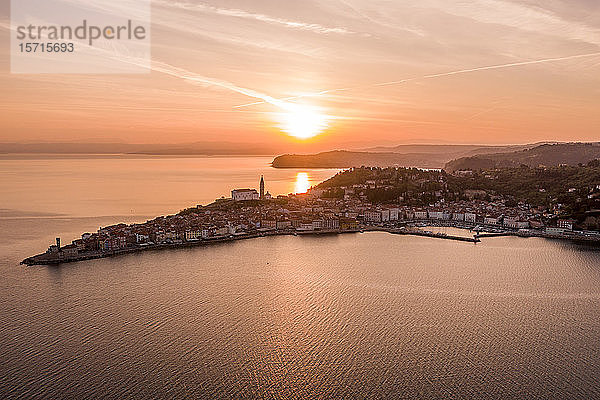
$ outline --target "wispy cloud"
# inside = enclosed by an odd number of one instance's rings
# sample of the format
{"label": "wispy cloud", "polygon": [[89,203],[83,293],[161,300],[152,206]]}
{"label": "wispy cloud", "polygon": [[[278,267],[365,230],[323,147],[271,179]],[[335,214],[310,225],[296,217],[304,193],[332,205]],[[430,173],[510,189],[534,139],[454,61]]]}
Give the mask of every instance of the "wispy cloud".
{"label": "wispy cloud", "polygon": [[468,18],[479,22],[491,24],[499,24],[524,31],[528,31],[554,37],[558,37],[569,40],[575,40],[600,46],[600,30],[593,26],[589,26],[582,22],[569,20],[547,10],[541,5],[536,7],[505,0],[478,0],[467,2],[458,1],[449,2],[445,0],[424,0],[419,3],[419,7],[434,7],[452,15]]}
{"label": "wispy cloud", "polygon": [[172,2],[161,0],[155,0],[153,4],[168,7],[173,7],[189,11],[195,11],[206,12],[224,16],[247,19],[282,26],[287,28],[304,30],[322,34],[354,34],[354,32],[342,27],[332,27],[324,26],[319,24],[296,21],[273,17],[263,14],[250,12],[240,9],[232,9],[216,7],[203,3],[176,2]]}

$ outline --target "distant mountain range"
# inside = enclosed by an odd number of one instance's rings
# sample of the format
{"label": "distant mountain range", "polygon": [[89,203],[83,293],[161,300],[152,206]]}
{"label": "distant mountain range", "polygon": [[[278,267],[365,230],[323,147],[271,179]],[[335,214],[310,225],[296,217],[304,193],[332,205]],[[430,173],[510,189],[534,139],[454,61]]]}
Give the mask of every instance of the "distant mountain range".
{"label": "distant mountain range", "polygon": [[444,169],[448,171],[465,170],[475,170],[488,169],[526,165],[530,167],[547,166],[554,166],[563,164],[570,165],[585,164],[594,159],[600,159],[600,143],[557,143],[555,144],[545,144],[524,150],[507,153],[496,153],[463,157],[449,162],[445,165]]}
{"label": "distant mountain range", "polygon": [[269,145],[257,143],[213,142],[200,142],[177,144],[145,144],[111,143],[59,142],[51,142],[49,143],[0,143],[0,154],[14,154],[18,153],[41,154],[119,154],[142,155],[162,155],[166,156],[177,155],[273,155],[283,151],[283,146]]}

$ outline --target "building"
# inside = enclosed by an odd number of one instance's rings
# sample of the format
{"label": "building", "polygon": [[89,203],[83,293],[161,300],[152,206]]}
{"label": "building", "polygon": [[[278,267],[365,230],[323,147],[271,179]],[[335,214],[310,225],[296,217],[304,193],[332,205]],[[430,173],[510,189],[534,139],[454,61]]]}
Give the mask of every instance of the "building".
{"label": "building", "polygon": [[187,241],[194,240],[198,240],[201,236],[202,235],[200,230],[195,230],[191,231],[186,231],[185,234],[185,240]]}
{"label": "building", "polygon": [[390,221],[390,210],[385,209],[387,210],[381,210],[381,221],[384,222]]}
{"label": "building", "polygon": [[126,242],[124,237],[110,237],[99,241],[99,246],[100,250],[105,251],[113,251],[125,248],[126,246]]}
{"label": "building", "polygon": [[429,211],[428,214],[428,218],[431,219],[442,219],[442,212],[436,211]]}
{"label": "building", "polygon": [[341,218],[339,222],[340,228],[340,229],[345,230],[357,230],[359,229],[359,225],[357,220],[356,219],[348,218]]}
{"label": "building", "polygon": [[382,220],[382,216],[381,212],[377,211],[365,211],[364,214],[364,220],[367,222],[381,222]]}
{"label": "building", "polygon": [[488,216],[484,218],[484,222],[482,222],[486,225],[497,225],[498,223],[498,219],[494,217],[490,217]]}
{"label": "building", "polygon": [[505,227],[514,228],[518,228],[518,219],[513,217],[505,217],[503,220],[503,224]]}
{"label": "building", "polygon": [[573,225],[575,221],[570,219],[559,219],[557,222],[557,226],[560,228],[562,228],[569,231],[573,230]]}
{"label": "building", "polygon": [[465,212],[464,217],[465,222],[475,223],[476,221],[476,214],[472,213],[466,213]]}
{"label": "building", "polygon": [[327,218],[323,220],[323,228],[326,229],[339,229],[340,226],[338,218]]}
{"label": "building", "polygon": [[281,230],[285,229],[289,229],[292,225],[291,221],[289,220],[278,220],[276,223],[276,229]]}
{"label": "building", "polygon": [[76,246],[71,244],[71,245],[64,246],[61,250],[63,257],[68,258],[76,258],[78,255],[78,250]]}
{"label": "building", "polygon": [[257,189],[234,189],[236,190],[232,190],[232,199],[235,201],[239,201],[258,200],[259,198],[259,193],[255,190]]}
{"label": "building", "polygon": [[441,211],[429,211],[428,214],[429,219],[444,220],[450,220],[451,216],[449,213]]}
{"label": "building", "polygon": [[135,234],[136,238],[136,243],[145,243],[149,241],[149,235],[146,235],[137,233]]}
{"label": "building", "polygon": [[453,213],[452,215],[452,219],[455,221],[464,221],[465,219],[465,214],[463,213]]}
{"label": "building", "polygon": [[414,214],[414,219],[427,219],[428,216],[427,211],[415,211]]}
{"label": "building", "polygon": [[310,231],[314,230],[312,221],[310,222],[301,222],[299,226],[298,225],[297,230],[302,231]]}
{"label": "building", "polygon": [[277,221],[274,219],[265,219],[261,220],[261,228],[274,229],[278,228],[277,227]]}

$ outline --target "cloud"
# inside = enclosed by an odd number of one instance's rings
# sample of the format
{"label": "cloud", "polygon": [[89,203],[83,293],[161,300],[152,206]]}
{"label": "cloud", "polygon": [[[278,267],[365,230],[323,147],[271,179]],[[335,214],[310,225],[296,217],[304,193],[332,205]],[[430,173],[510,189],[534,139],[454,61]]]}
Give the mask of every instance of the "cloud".
{"label": "cloud", "polygon": [[354,32],[342,27],[329,27],[318,24],[302,22],[272,17],[264,14],[248,12],[240,9],[231,9],[216,7],[202,3],[176,2],[171,2],[163,0],[155,0],[153,4],[157,4],[167,7],[172,7],[190,11],[197,11],[213,13],[219,15],[252,20],[282,26],[287,28],[303,30],[309,31],[321,34],[354,34]]}
{"label": "cloud", "polygon": [[539,33],[544,35],[579,41],[600,46],[600,30],[580,22],[568,20],[539,6],[530,6],[506,0],[478,0],[467,2],[458,1],[450,2],[443,0],[424,0],[418,6],[423,7],[430,7],[439,9],[444,12],[452,15],[469,18],[482,23],[497,24],[521,30]]}

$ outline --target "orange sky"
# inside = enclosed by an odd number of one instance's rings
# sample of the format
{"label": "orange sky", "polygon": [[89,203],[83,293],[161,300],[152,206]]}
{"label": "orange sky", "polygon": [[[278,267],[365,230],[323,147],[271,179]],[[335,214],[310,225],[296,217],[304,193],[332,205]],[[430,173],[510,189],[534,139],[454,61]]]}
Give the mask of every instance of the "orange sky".
{"label": "orange sky", "polygon": [[[153,0],[152,50],[153,61],[189,71],[195,76],[279,99],[334,89],[346,89],[284,102],[311,106],[327,117],[327,130],[308,141],[339,149],[354,144],[398,144],[406,142],[519,143],[547,140],[600,141],[600,55],[596,55],[425,78],[430,75],[475,68],[582,55],[600,52],[600,3],[596,0],[475,0],[470,2],[449,0],[311,0],[295,1],[265,0],[241,1]],[[234,141],[267,143],[298,142],[282,131],[281,113],[290,113],[276,104],[268,103],[235,108],[258,100],[226,87],[186,80],[154,71],[147,75],[18,75],[9,73],[9,10],[5,0],[0,7],[0,88],[0,141],[113,140],[138,143],[169,143],[199,141]],[[380,86],[383,82],[407,80],[407,82]]]}

